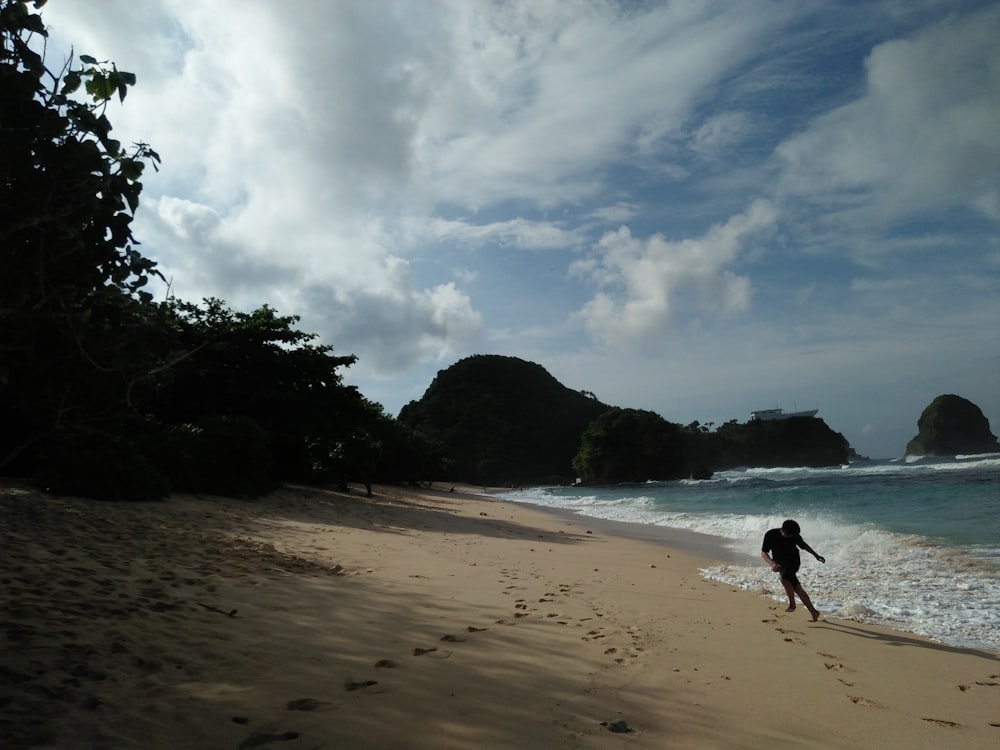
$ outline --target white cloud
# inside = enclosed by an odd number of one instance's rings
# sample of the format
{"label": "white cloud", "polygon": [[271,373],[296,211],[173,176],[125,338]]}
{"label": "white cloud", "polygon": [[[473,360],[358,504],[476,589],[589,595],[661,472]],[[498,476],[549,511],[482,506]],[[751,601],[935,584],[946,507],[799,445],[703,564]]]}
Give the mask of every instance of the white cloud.
{"label": "white cloud", "polygon": [[955,208],[976,207],[988,216],[1000,179],[1000,46],[996,41],[1000,23],[1000,7],[994,6],[962,18],[947,18],[910,38],[893,40],[876,46],[867,59],[867,87],[861,98],[818,117],[806,131],[787,140],[776,151],[785,165],[780,189],[787,200],[804,199],[830,211],[830,219],[840,224],[858,223],[877,226],[933,212],[942,215]]}
{"label": "white cloud", "polygon": [[741,144],[753,127],[753,121],[746,113],[738,112],[724,112],[713,116],[705,122],[692,134],[690,147],[703,158],[712,159],[720,158],[732,149]]}
{"label": "white cloud", "polygon": [[741,5],[675,4],[628,13],[613,4],[593,2],[477,4],[453,3],[451,58],[435,60],[433,102],[419,123],[418,158],[421,178],[442,200],[473,208],[498,200],[527,199],[546,207],[579,201],[608,187],[599,170],[623,160],[649,159],[658,143],[680,135],[683,123],[702,96],[726,71],[750,55],[765,31],[780,25],[781,13],[761,14]]}
{"label": "white cloud", "polygon": [[574,264],[572,272],[594,282],[601,289],[577,314],[587,328],[599,340],[628,347],[659,347],[665,329],[678,310],[687,306],[690,313],[705,312],[727,314],[746,310],[750,305],[751,291],[749,279],[729,270],[748,240],[757,233],[774,225],[776,216],[772,206],[762,200],[751,205],[746,212],[712,227],[701,237],[671,242],[658,233],[645,241],[634,238],[626,226],[605,235],[599,242],[594,256]]}
{"label": "white cloud", "polygon": [[475,246],[490,243],[502,246],[511,246],[522,249],[559,249],[576,246],[583,241],[583,235],[578,232],[566,230],[551,222],[533,221],[517,218],[487,224],[474,224],[463,221],[433,219],[422,228],[416,231],[415,236],[423,235],[424,240],[449,240],[465,245]]}
{"label": "white cloud", "polygon": [[635,204],[626,202],[619,202],[615,204],[601,207],[592,211],[591,214],[595,219],[608,223],[624,223],[632,219],[638,215],[640,211],[639,206]]}

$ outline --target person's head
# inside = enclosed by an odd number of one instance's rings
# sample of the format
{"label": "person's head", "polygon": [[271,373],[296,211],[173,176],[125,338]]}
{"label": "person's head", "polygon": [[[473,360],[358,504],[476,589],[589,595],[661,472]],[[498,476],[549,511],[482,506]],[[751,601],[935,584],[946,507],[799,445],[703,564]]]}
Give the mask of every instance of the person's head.
{"label": "person's head", "polygon": [[787,537],[797,537],[800,533],[800,526],[796,521],[789,519],[784,521],[781,527],[782,534]]}

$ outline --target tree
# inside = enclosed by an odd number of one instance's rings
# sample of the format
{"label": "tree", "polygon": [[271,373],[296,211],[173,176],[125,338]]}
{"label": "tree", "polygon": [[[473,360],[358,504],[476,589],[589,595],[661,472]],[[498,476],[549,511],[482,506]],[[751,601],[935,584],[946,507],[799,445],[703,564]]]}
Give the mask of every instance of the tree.
{"label": "tree", "polygon": [[565,387],[540,365],[513,357],[493,355],[472,355],[439,372],[420,400],[408,403],[400,412],[399,421],[440,446],[450,461],[450,478],[480,484],[518,484],[572,481],[572,460],[585,427],[608,407],[590,396]]}
{"label": "tree", "polygon": [[[158,164],[159,156],[145,143],[126,149],[112,137],[106,110],[114,95],[123,100],[136,77],[85,55],[53,74],[31,45],[47,34],[40,17],[21,0],[0,0],[0,421],[5,425],[0,438],[0,468],[26,467],[25,454],[61,430],[94,427],[117,419],[128,402],[130,387],[156,357],[149,349],[149,294],[142,289],[157,273],[154,263],[137,252],[130,227],[142,187],[140,180],[146,163]],[[87,100],[73,98],[82,85]]]}
{"label": "tree", "polygon": [[672,479],[687,476],[685,465],[685,437],[681,426],[668,422],[652,411],[615,408],[606,412],[591,423],[583,433],[580,449],[573,460],[573,465],[580,478],[587,482],[612,482]]}
{"label": "tree", "polygon": [[355,387],[344,385],[339,370],[356,362],[354,355],[333,356],[332,347],[311,343],[317,336],[295,329],[298,316],[281,316],[267,304],[249,313],[231,310],[219,299],[206,299],[201,306],[173,299],[167,302],[173,334],[172,366],[147,381],[141,401],[143,408],[158,420],[171,425],[196,424],[207,416],[242,417],[252,420],[267,434],[277,476],[302,480],[329,471],[336,445],[347,443],[360,426],[372,420],[370,406]]}
{"label": "tree", "polygon": [[232,311],[217,299],[199,306],[173,299],[156,304],[144,287],[159,275],[155,263],[138,252],[131,228],[142,188],[141,178],[146,164],[159,165],[159,155],[143,142],[126,149],[112,137],[107,110],[114,97],[123,102],[136,77],[84,54],[53,73],[33,47],[47,35],[37,10],[45,1],[0,0],[0,426],[0,470],[30,476],[48,489],[110,499],[147,499],[179,489],[227,494],[260,494],[278,478],[372,482],[386,466],[386,450],[398,472],[416,470],[399,458],[400,446],[420,443],[340,377],[339,369],[353,364],[355,356],[332,356],[332,347],[313,344],[316,335],[296,330],[296,316],[281,316],[266,305],[248,313]]}

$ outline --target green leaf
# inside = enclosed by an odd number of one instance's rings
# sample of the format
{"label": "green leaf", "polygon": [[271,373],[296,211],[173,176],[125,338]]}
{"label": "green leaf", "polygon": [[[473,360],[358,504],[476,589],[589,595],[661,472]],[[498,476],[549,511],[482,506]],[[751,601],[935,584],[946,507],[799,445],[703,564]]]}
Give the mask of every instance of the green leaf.
{"label": "green leaf", "polygon": [[48,36],[47,32],[40,16],[32,14],[26,17],[24,21],[24,27],[30,31],[41,34],[43,36]]}
{"label": "green leaf", "polygon": [[95,65],[97,64],[97,60],[93,57],[89,55],[80,55],[80,61],[86,64]]}
{"label": "green leaf", "polygon": [[78,89],[81,83],[81,77],[79,72],[70,72],[64,77],[62,93],[65,95],[72,93]]}
{"label": "green leaf", "polygon": [[121,160],[120,167],[120,172],[123,177],[130,181],[138,180],[141,176],[144,168],[144,163],[135,158],[130,158]]}

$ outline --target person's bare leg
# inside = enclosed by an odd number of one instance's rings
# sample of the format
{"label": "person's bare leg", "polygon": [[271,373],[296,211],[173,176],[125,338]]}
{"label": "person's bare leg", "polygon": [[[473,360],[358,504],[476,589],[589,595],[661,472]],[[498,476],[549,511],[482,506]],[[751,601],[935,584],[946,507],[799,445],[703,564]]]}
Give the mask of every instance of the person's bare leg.
{"label": "person's bare leg", "polygon": [[789,600],[789,605],[786,611],[791,612],[795,611],[796,606],[795,603],[795,587],[791,582],[781,577],[781,580]]}
{"label": "person's bare leg", "polygon": [[812,617],[813,622],[817,621],[820,615],[820,612],[814,608],[808,595],[804,590],[801,585],[798,585],[793,588],[794,593],[798,595],[803,604],[807,607]]}

